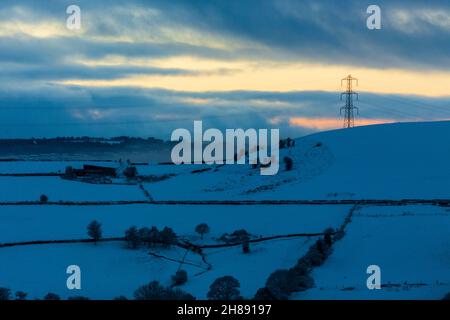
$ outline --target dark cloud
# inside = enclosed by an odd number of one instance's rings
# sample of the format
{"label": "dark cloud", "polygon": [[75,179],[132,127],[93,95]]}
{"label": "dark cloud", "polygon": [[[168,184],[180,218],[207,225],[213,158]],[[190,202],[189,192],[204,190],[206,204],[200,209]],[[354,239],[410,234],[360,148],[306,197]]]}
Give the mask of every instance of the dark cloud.
{"label": "dark cloud", "polygon": [[[310,128],[294,127],[289,124],[289,119],[293,117],[312,118],[330,118],[339,119],[339,109],[342,104],[337,94],[322,92],[292,92],[288,93],[266,92],[218,92],[200,93],[178,92],[163,90],[150,90],[127,88],[92,88],[49,86],[40,86],[11,90],[6,86],[0,90],[0,137],[56,136],[71,135],[91,135],[110,136],[123,135],[153,136],[169,140],[171,131],[180,127],[191,128],[194,120],[203,120],[205,127],[226,128],[279,128],[282,136],[298,136],[315,131]],[[360,116],[369,119],[394,119],[398,121],[408,121],[421,119],[428,120],[450,118],[449,99],[427,98],[409,96],[364,94],[357,104],[360,108]],[[198,104],[192,103],[190,99],[205,99],[206,103]],[[280,108],[279,103],[285,103]]]}

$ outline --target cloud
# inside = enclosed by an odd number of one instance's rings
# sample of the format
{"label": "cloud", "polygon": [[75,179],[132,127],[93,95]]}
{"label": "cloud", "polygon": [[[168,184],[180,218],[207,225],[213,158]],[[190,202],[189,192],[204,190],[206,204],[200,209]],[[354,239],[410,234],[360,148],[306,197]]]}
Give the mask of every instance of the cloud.
{"label": "cloud", "polygon": [[[316,130],[320,131],[327,130],[342,128],[343,126],[343,120],[336,118],[312,118],[298,117],[294,117],[289,119],[289,124],[292,126],[299,126],[304,128]],[[377,124],[389,123],[398,122],[398,119],[375,119],[357,118],[356,125],[359,126],[363,126]],[[408,121],[417,121],[417,119],[412,119]]]}
{"label": "cloud", "polygon": [[274,0],[260,1],[220,0],[198,1],[186,0],[120,1],[80,0],[76,2],[82,8],[82,31],[74,32],[65,29],[65,9],[72,1],[49,0],[45,2],[34,0],[15,1],[3,0],[0,4],[0,62],[2,86],[0,90],[0,118],[4,136],[16,137],[68,135],[154,135],[166,139],[173,128],[190,126],[195,119],[204,119],[206,125],[220,128],[235,127],[280,127],[282,135],[296,136],[341,125],[342,121],[339,117],[339,79],[351,72],[360,78],[359,124],[420,119],[449,119],[450,99],[446,97],[450,83],[450,45],[448,41],[450,6],[447,1],[418,1],[380,0],[377,4],[382,8],[383,30],[369,32],[365,23],[368,0],[318,1]]}

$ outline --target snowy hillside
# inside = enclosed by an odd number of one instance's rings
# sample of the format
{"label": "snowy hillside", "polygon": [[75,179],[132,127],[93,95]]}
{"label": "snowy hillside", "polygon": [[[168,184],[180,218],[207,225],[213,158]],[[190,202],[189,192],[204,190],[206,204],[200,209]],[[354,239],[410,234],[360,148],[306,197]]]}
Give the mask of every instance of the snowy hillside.
{"label": "snowy hillside", "polygon": [[[155,199],[268,199],[363,199],[450,198],[450,122],[432,122],[428,123],[405,123],[376,125],[324,132],[297,139],[295,147],[281,150],[280,158],[291,156],[294,161],[294,170],[285,172],[281,163],[279,173],[274,176],[260,176],[259,171],[246,165],[224,166],[217,170],[195,175],[181,175],[158,184],[149,184],[148,188]],[[190,188],[178,188],[187,184]]]}

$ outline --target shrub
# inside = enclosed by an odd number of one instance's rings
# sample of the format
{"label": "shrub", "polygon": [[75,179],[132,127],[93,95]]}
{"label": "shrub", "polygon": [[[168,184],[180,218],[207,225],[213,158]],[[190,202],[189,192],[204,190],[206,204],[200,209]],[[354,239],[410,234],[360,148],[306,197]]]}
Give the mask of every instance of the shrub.
{"label": "shrub", "polygon": [[60,296],[56,294],[52,293],[48,293],[48,294],[44,296],[44,300],[61,300]]}
{"label": "shrub", "polygon": [[160,240],[161,244],[165,247],[169,247],[177,243],[177,237],[175,233],[172,229],[168,227],[164,227],[164,228],[160,233]]}
{"label": "shrub", "polygon": [[119,301],[123,301],[128,300],[127,297],[123,296],[118,296],[113,299],[114,300]]}
{"label": "shrub", "polygon": [[7,288],[0,287],[0,301],[9,300],[11,299],[11,290]]}
{"label": "shrub", "polygon": [[310,276],[309,272],[304,274],[304,270],[295,267],[290,269],[289,270],[289,275],[290,279],[293,283],[294,291],[303,291],[313,287],[314,283],[314,279]]}
{"label": "shrub", "polygon": [[295,267],[288,270],[278,270],[272,273],[269,277],[266,283],[266,288],[270,294],[272,299],[281,300],[287,300],[292,293],[298,291],[303,291],[312,287],[314,283],[308,272],[302,268],[297,268]]}
{"label": "shrub", "polygon": [[188,293],[178,288],[173,289],[167,288],[166,295],[166,300],[195,300],[195,297]]}
{"label": "shrub", "polygon": [[287,270],[277,270],[270,275],[266,283],[266,287],[277,300],[287,300],[290,294],[295,291],[295,285],[292,281],[290,272]]}
{"label": "shrub", "polygon": [[188,279],[188,276],[186,271],[184,270],[178,270],[172,277],[172,285],[175,286],[182,285],[186,283]]}
{"label": "shrub", "polygon": [[139,246],[140,240],[140,239],[137,227],[133,226],[126,230],[125,234],[125,238],[130,248],[135,249]]}
{"label": "shrub", "polygon": [[41,203],[45,203],[48,202],[48,196],[44,194],[43,193],[40,197],[40,201]]}
{"label": "shrub", "polygon": [[152,226],[150,230],[149,235],[148,242],[149,240],[149,246],[155,245],[156,244],[160,244],[161,242],[161,236],[159,231],[156,226]]}
{"label": "shrub", "polygon": [[95,220],[89,224],[87,228],[88,232],[88,236],[93,239],[96,244],[98,240],[101,239],[102,235],[102,231],[101,224]]}
{"label": "shrub", "polygon": [[250,253],[250,246],[249,241],[250,240],[246,239],[242,242],[242,250],[244,254],[246,254]]}
{"label": "shrub", "polygon": [[90,298],[83,296],[71,296],[70,298],[69,296],[67,300],[90,300]]}
{"label": "shrub", "polygon": [[163,298],[165,294],[165,288],[157,281],[153,281],[148,284],[140,287],[134,292],[134,296],[135,300],[164,300]]}
{"label": "shrub", "polygon": [[287,171],[291,171],[293,168],[293,162],[292,158],[291,158],[287,156],[286,155],[283,159],[283,161],[285,166],[285,170]]}
{"label": "shrub", "polygon": [[67,166],[65,170],[64,176],[67,178],[74,178],[75,176],[74,171],[72,166]]}
{"label": "shrub", "polygon": [[27,296],[27,293],[26,293],[22,291],[18,291],[15,293],[16,299],[17,300],[26,300]]}
{"label": "shrub", "polygon": [[194,300],[195,298],[191,295],[179,289],[175,289],[167,288],[163,287],[158,281],[153,281],[148,284],[140,287],[134,292],[134,296],[135,300]]}
{"label": "shrub", "polygon": [[203,239],[204,234],[211,232],[209,226],[205,223],[200,223],[202,224],[197,225],[195,229],[195,231],[201,235],[201,239]]}
{"label": "shrub", "polygon": [[207,294],[207,298],[210,300],[238,300],[242,299],[239,289],[240,288],[240,284],[238,280],[231,276],[225,276],[216,279],[210,286],[209,292]]}
{"label": "shrub", "polygon": [[333,228],[327,228],[324,232],[324,241],[328,247],[332,247],[331,246],[333,242],[333,238],[334,230]]}
{"label": "shrub", "polygon": [[127,178],[133,178],[137,176],[137,170],[135,166],[130,166],[126,168],[125,168],[123,172],[124,176]]}
{"label": "shrub", "polygon": [[138,233],[139,241],[141,242],[148,243],[150,240],[150,232],[151,232],[149,228],[145,227],[138,229]]}
{"label": "shrub", "polygon": [[450,300],[450,292],[448,293],[444,296],[442,300],[447,300],[445,301]]}
{"label": "shrub", "polygon": [[253,299],[256,300],[265,300],[263,301],[272,300],[277,300],[276,298],[267,287],[263,287],[263,288],[258,289]]}

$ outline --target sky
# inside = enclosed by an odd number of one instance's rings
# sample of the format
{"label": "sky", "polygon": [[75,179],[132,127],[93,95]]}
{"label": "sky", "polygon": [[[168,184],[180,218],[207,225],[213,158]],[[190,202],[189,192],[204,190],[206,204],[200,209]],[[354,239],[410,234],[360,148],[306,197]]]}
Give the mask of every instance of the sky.
{"label": "sky", "polygon": [[[153,136],[167,141],[175,128],[192,129],[194,120],[203,120],[205,128],[279,128],[281,136],[297,137],[314,132],[342,127],[340,92],[344,91],[340,80],[349,74],[359,79],[355,90],[359,93],[357,125],[413,121],[450,120],[450,5],[448,1],[283,0],[127,0],[71,0],[1,0],[0,9],[0,138],[17,138],[67,136]],[[366,25],[367,7],[376,3],[381,9],[381,30],[369,30]],[[81,10],[81,29],[71,31],[66,25],[68,5],[78,5]]]}

